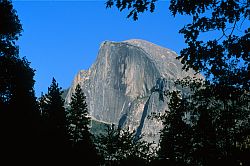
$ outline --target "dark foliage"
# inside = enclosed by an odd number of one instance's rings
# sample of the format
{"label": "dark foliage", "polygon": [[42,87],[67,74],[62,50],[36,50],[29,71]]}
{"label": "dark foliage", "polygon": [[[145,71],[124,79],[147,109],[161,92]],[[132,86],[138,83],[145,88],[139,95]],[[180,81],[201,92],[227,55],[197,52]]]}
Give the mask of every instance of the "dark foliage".
{"label": "dark foliage", "polygon": [[161,133],[160,149],[158,153],[161,160],[166,161],[175,165],[205,165],[224,164],[237,165],[241,164],[245,165],[249,164],[249,160],[245,156],[249,155],[250,144],[249,140],[250,132],[250,124],[249,95],[246,91],[237,89],[238,88],[231,89],[228,91],[237,91],[238,95],[228,96],[220,96],[221,87],[207,82],[202,82],[190,79],[179,81],[176,83],[184,87],[188,87],[192,89],[192,93],[188,95],[177,92],[168,92],[166,95],[170,98],[169,105],[170,110],[162,117],[164,127]]}
{"label": "dark foliage", "polygon": [[29,63],[25,58],[21,59],[15,56],[1,56],[0,59],[0,125],[1,135],[0,142],[2,151],[5,149],[5,154],[8,154],[14,157],[21,156],[22,153],[31,155],[30,151],[34,150],[37,143],[38,136],[39,122],[39,114],[33,87],[34,85],[34,70],[30,68]]}
{"label": "dark foliage", "polygon": [[[250,8],[250,2],[247,0],[239,1],[241,0],[235,0],[219,1],[215,0],[201,1],[195,1],[171,0],[170,9],[174,16],[178,14],[184,15],[185,14],[192,16],[192,23],[185,25],[179,32],[183,34],[188,47],[182,50],[179,58],[184,65],[184,69],[192,68],[200,72],[204,72],[206,76],[216,83],[225,84],[235,86],[249,90],[250,78],[249,68],[250,70],[249,57],[250,47],[249,43],[250,35],[249,22]],[[221,36],[217,37],[211,37],[213,36],[217,36],[210,32],[216,31],[221,33]],[[205,42],[201,35],[210,35],[209,39]]]}
{"label": "dark foliage", "polygon": [[169,103],[169,107],[170,111],[166,113],[165,117],[161,117],[163,118],[163,123],[164,127],[161,132],[160,147],[159,152],[158,150],[159,159],[161,160],[165,160],[169,163],[173,163],[175,165],[185,165],[186,161],[190,159],[191,146],[192,146],[191,138],[193,133],[192,134],[191,126],[183,121],[183,116],[184,118],[186,112],[184,108],[186,108],[186,104],[187,104],[185,100],[181,100],[180,93],[175,91],[174,92],[167,94],[172,96],[171,97]]}
{"label": "dark foliage", "polygon": [[[184,35],[185,41],[187,48],[183,49],[179,57],[178,57],[184,65],[183,69],[187,70],[191,68],[198,72],[203,72],[206,76],[209,79],[215,83],[220,83],[235,86],[249,90],[250,70],[249,57],[250,47],[249,43],[250,33],[249,23],[250,17],[250,4],[249,0],[227,0],[223,1],[217,0],[204,0],[200,1],[192,0],[171,0],[169,9],[175,17],[177,14],[184,15],[188,15],[192,18],[192,22],[184,26],[179,32]],[[153,12],[154,8],[155,0],[144,1],[142,0],[108,0],[106,3],[107,7],[111,7],[115,5],[121,11],[128,8],[129,12],[128,17],[133,15],[134,20],[138,20],[137,13],[146,11],[152,4],[153,8],[149,11]],[[200,36],[206,35],[210,38],[206,40]],[[221,34],[217,38],[217,33]]]}
{"label": "dark foliage", "polygon": [[128,128],[126,129],[121,129],[112,124],[111,126],[107,125],[106,133],[99,136],[96,141],[98,149],[103,159],[103,164],[108,165],[148,165],[153,158],[154,156],[154,148],[152,147],[153,143],[149,143],[143,140],[142,141],[142,137],[136,139],[135,132],[131,132]]}
{"label": "dark foliage", "polygon": [[9,56],[18,55],[18,48],[15,44],[16,41],[21,34],[22,28],[21,24],[10,0],[0,0],[0,56],[4,56],[2,55]]}
{"label": "dark foliage", "polygon": [[[192,16],[192,23],[185,26],[180,30],[184,37],[188,47],[183,49],[179,58],[184,65],[184,69],[192,68],[198,72],[204,72],[209,81],[201,82],[188,79],[176,82],[179,86],[191,88],[191,93],[187,95],[176,91],[166,93],[170,109],[162,118],[164,127],[161,132],[160,148],[158,152],[158,158],[154,158],[154,150],[149,143],[135,137],[134,132],[108,126],[106,135],[101,135],[97,140],[98,149],[103,159],[103,165],[164,165],[249,165],[250,147],[249,68],[249,28],[244,25],[249,19],[249,0],[233,0],[219,1],[215,0],[197,1],[171,0],[170,9],[173,15],[179,14]],[[42,96],[37,104],[34,92],[34,70],[30,67],[30,63],[24,58],[20,58],[18,54],[18,48],[15,43],[22,31],[22,27],[10,0],[0,0],[0,125],[1,135],[0,139],[1,153],[1,159],[6,158],[21,163],[28,164],[35,160],[33,164],[37,165],[37,162],[47,164],[57,164],[69,162],[73,165],[91,161],[91,165],[97,165],[99,161],[89,126],[90,121],[87,108],[86,99],[79,85],[77,86],[68,110],[69,116],[67,121],[61,89],[54,78],[51,85],[48,89],[48,93]],[[138,14],[148,10],[154,11],[156,0],[108,0],[106,6],[111,8],[114,4],[121,11],[129,9],[128,17],[133,16],[134,21],[138,19]],[[199,36],[216,30],[222,33],[221,37],[205,41]]]}
{"label": "dark foliage", "polygon": [[153,12],[155,8],[155,2],[158,0],[107,0],[106,3],[106,8],[110,8],[115,5],[120,11],[124,11],[122,10],[127,9],[129,10],[129,14],[128,14],[127,18],[130,18],[132,16],[134,20],[137,20],[138,18],[138,13],[142,13],[149,10],[151,12]]}
{"label": "dark foliage", "polygon": [[[184,26],[179,32],[184,35],[185,42],[188,46],[182,50],[178,58],[184,65],[183,69],[187,70],[191,68],[198,72],[204,73],[207,79],[205,84],[198,83],[191,80],[185,80],[178,83],[192,89],[194,93],[186,96],[181,93],[179,97],[177,92],[168,93],[170,110],[162,117],[164,126],[162,131],[159,155],[161,157],[158,164],[167,163],[171,165],[206,165],[225,164],[230,165],[249,164],[247,157],[249,154],[249,119],[250,115],[249,108],[249,85],[250,75],[249,52],[250,52],[249,37],[250,31],[249,26],[250,4],[249,0],[204,0],[200,1],[190,0],[171,0],[169,8],[173,15],[188,15],[192,18],[192,22]],[[148,3],[137,3],[141,7],[128,5],[130,4],[136,4],[136,0],[130,0],[124,1],[122,6],[119,1],[114,0],[109,3],[108,8],[115,5],[121,11],[127,8],[130,13],[137,12],[136,8],[141,8],[143,13],[149,6],[150,2],[155,3],[155,1],[143,1]],[[188,133],[193,132],[191,138]],[[204,35],[210,38],[204,39]],[[137,20],[137,14],[134,20]],[[185,131],[181,130],[183,127]]]}
{"label": "dark foliage", "polygon": [[68,122],[68,132],[72,150],[72,161],[74,161],[77,163],[81,162],[83,158],[86,161],[91,162],[92,165],[97,165],[99,160],[95,146],[93,142],[93,136],[90,132],[90,119],[89,115],[86,101],[86,97],[83,92],[80,85],[78,84],[75,89],[75,91],[71,98],[71,101],[69,105],[67,118]]}
{"label": "dark foliage", "polygon": [[67,152],[69,144],[68,143],[67,125],[66,120],[66,113],[64,107],[64,101],[61,96],[62,92],[62,88],[58,86],[58,84],[54,78],[53,78],[50,86],[48,90],[47,94],[43,95],[40,100],[39,103],[41,112],[42,124],[42,129],[41,133],[42,141],[41,140],[42,147],[41,147],[44,154],[44,157],[43,155],[45,161],[54,161],[59,160],[61,161],[66,160]]}
{"label": "dark foliage", "polygon": [[39,118],[38,108],[34,91],[34,72],[26,58],[20,58],[18,54],[18,48],[15,44],[22,30],[22,27],[15,11],[10,1],[6,0],[1,0],[0,3],[0,128],[1,132],[0,143],[2,159],[8,158],[12,158],[12,160],[21,159],[20,162],[23,161],[27,162],[28,160],[26,156],[35,157],[36,155],[31,151],[36,151],[36,145],[38,144]]}

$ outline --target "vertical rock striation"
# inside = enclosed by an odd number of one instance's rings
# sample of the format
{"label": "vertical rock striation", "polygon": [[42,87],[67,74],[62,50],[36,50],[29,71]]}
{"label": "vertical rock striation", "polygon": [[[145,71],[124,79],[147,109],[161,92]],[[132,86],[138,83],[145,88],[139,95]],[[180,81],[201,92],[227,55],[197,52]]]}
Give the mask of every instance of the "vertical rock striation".
{"label": "vertical rock striation", "polygon": [[167,103],[164,99],[163,95],[163,91],[179,88],[174,86],[174,81],[178,78],[183,78],[187,76],[194,77],[202,77],[199,75],[194,75],[194,71],[182,72],[182,65],[180,61],[176,60],[177,54],[169,49],[164,48],[143,40],[128,40],[121,42],[114,42],[106,41],[101,44],[97,58],[95,62],[90,68],[89,70],[82,70],[76,75],[71,87],[66,97],[66,104],[68,104],[74,89],[77,84],[81,85],[85,93],[92,118],[102,121],[119,125],[122,127],[128,127],[132,130],[136,130],[137,137],[138,136],[144,133],[146,140],[158,142],[159,138],[159,132],[162,127],[161,122],[154,119],[149,119],[148,117],[152,112],[161,113],[167,109]]}

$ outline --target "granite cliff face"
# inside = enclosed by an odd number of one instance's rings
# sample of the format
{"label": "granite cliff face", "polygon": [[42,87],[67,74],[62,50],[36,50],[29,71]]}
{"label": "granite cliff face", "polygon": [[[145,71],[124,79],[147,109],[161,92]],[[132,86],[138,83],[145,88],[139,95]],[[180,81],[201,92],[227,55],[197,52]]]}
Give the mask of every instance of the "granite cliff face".
{"label": "granite cliff face", "polygon": [[170,50],[142,40],[129,40],[121,42],[114,42],[106,41],[101,44],[97,58],[95,62],[89,70],[81,70],[76,76],[66,97],[66,104],[70,103],[70,99],[76,85],[80,83],[87,97],[87,101],[92,118],[102,121],[119,125],[123,127],[127,126],[132,130],[136,130],[136,135],[144,134],[147,140],[158,142],[159,136],[159,132],[162,127],[161,122],[154,119],[149,119],[148,117],[152,112],[159,113],[164,112],[168,107],[163,95],[163,90],[170,90],[178,88],[174,86],[174,80],[188,76],[195,76],[193,71],[186,72],[182,70],[182,64],[175,58],[177,57],[176,53]]}

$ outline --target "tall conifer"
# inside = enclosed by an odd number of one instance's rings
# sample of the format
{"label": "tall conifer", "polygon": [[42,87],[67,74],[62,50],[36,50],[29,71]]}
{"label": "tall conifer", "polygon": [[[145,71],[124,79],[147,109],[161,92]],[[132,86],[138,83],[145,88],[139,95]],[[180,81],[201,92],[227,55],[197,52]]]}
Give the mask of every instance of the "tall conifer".
{"label": "tall conifer", "polygon": [[66,115],[64,105],[64,99],[61,97],[62,93],[62,89],[58,84],[55,79],[54,77],[50,86],[48,89],[48,93],[41,97],[40,105],[41,107],[41,111],[43,123],[43,142],[42,140],[44,151],[46,151],[45,155],[46,159],[51,160],[64,160],[63,156],[65,155],[66,156],[67,145],[68,145],[67,141],[68,135],[67,137],[67,132]]}
{"label": "tall conifer", "polygon": [[78,162],[76,161],[81,161],[82,156],[86,160],[90,160],[93,164],[97,162],[97,155],[94,143],[93,142],[93,136],[90,132],[90,119],[86,101],[86,97],[83,92],[79,84],[78,84],[75,89],[75,93],[72,95],[70,105],[69,103],[68,116],[68,122],[69,126],[68,131],[72,148],[73,152],[73,161]]}

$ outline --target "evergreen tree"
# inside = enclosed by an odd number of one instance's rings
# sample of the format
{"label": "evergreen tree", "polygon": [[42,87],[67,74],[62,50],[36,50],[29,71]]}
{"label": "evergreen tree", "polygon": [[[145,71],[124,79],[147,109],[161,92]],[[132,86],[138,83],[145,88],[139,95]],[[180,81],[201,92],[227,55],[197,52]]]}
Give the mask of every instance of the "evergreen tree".
{"label": "evergreen tree", "polygon": [[98,137],[97,142],[98,148],[100,152],[103,156],[102,157],[104,161],[104,164],[109,165],[148,165],[153,158],[154,156],[155,150],[152,145],[154,143],[149,143],[145,141],[142,137],[138,138],[136,138],[135,133],[135,131],[131,132],[127,127],[127,129],[123,129],[117,128],[112,124],[111,126],[107,124],[106,134],[102,134]]}
{"label": "evergreen tree", "polygon": [[70,104],[69,105],[67,118],[69,127],[68,128],[69,136],[71,144],[73,151],[73,161],[77,162],[81,162],[81,158],[84,158],[84,160],[89,160],[92,164],[93,165],[97,164],[98,161],[97,154],[94,143],[93,142],[93,136],[90,132],[90,119],[86,101],[86,97],[83,92],[80,85],[78,84],[75,89],[75,93],[72,95]]}
{"label": "evergreen tree", "polygon": [[41,97],[40,103],[43,126],[43,146],[42,146],[47,153],[43,154],[48,158],[44,158],[50,160],[58,159],[57,157],[62,158],[59,160],[65,160],[64,156],[66,156],[66,151],[68,147],[68,143],[67,140],[68,138],[67,133],[67,129],[66,114],[64,106],[64,101],[61,96],[62,94],[62,88],[58,86],[58,84],[55,79],[54,77],[50,86],[48,89],[48,93]]}
{"label": "evergreen tree", "polygon": [[44,107],[42,111],[42,115],[45,120],[52,126],[50,127],[56,128],[60,130],[64,130],[66,122],[66,116],[64,106],[64,100],[61,96],[62,92],[62,88],[58,86],[58,84],[55,79],[54,77],[50,86],[48,89],[48,93],[45,96],[46,100],[43,102],[45,102]]}
{"label": "evergreen tree", "polygon": [[238,96],[233,96],[224,100],[222,98],[217,91],[221,90],[216,86],[207,82],[199,82],[188,80],[183,80],[178,83],[179,85],[188,87],[192,90],[190,94],[182,94],[175,91],[167,94],[170,98],[169,105],[169,111],[162,117],[164,127],[161,133],[159,156],[161,160],[174,164],[189,165],[201,165],[228,164],[234,165],[243,164],[249,164],[249,159],[245,156],[249,155],[249,146],[246,146],[249,142],[250,127],[249,122],[249,106],[247,101],[249,101],[249,95],[239,92]]}
{"label": "evergreen tree", "polygon": [[119,134],[118,130],[116,129],[114,124],[110,125],[106,125],[105,134],[102,134],[98,136],[97,141],[97,146],[99,151],[102,156],[103,162],[110,163],[115,163],[117,159],[116,158],[117,146],[118,142]]}
{"label": "evergreen tree", "polygon": [[75,93],[72,95],[70,104],[69,105],[68,114],[69,128],[70,138],[72,142],[72,146],[75,146],[79,141],[83,140],[84,135],[86,135],[90,136],[89,127],[90,123],[90,119],[87,106],[86,99],[86,98],[79,84],[78,84],[75,89]]}

